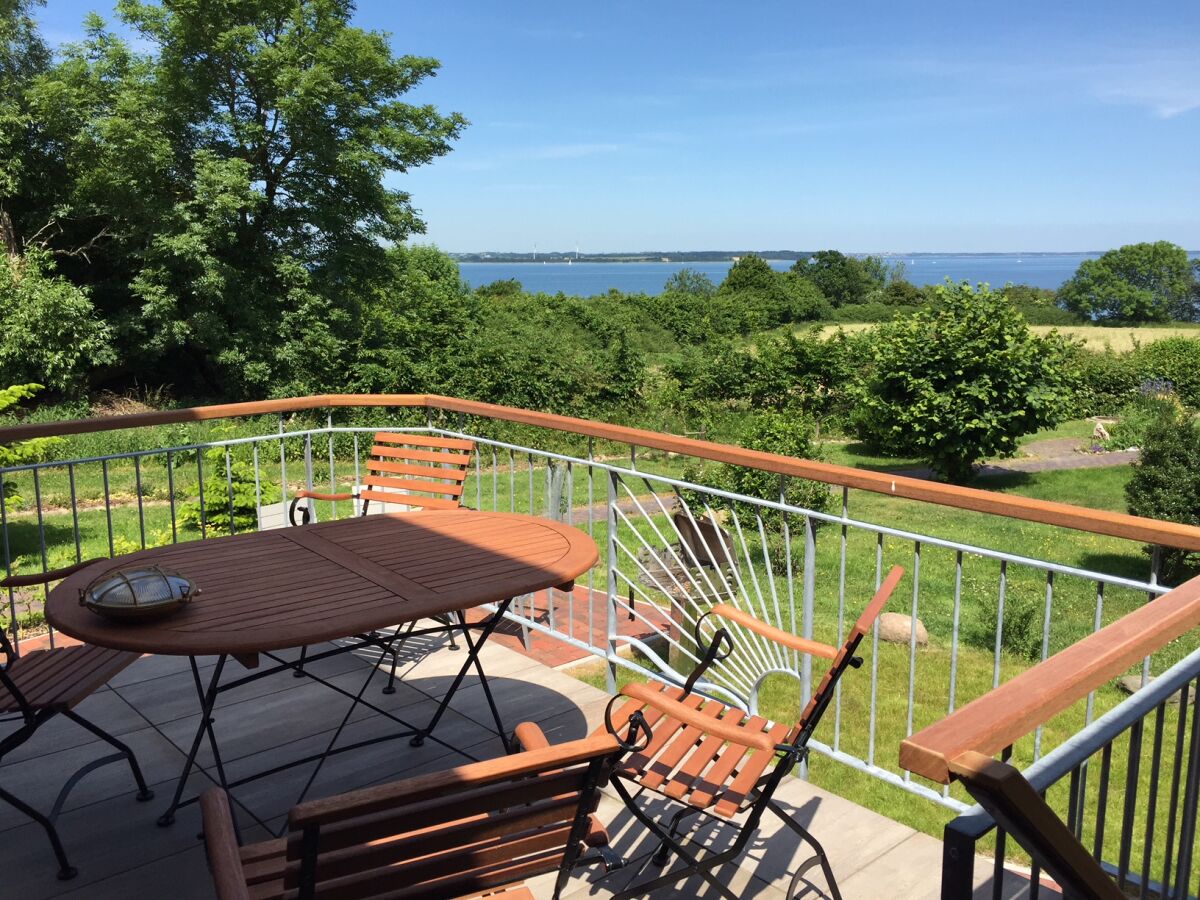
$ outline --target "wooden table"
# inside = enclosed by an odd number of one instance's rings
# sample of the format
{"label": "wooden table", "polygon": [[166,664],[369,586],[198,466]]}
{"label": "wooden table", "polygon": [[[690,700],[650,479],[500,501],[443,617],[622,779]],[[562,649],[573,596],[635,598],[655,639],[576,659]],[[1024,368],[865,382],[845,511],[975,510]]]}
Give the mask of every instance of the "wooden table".
{"label": "wooden table", "polygon": [[[285,669],[328,685],[355,701],[349,713],[360,703],[408,728],[384,739],[409,736],[416,745],[430,735],[471,666],[477,669],[502,738],[506,735],[477,654],[514,597],[552,587],[566,588],[599,560],[595,543],[583,531],[554,521],[516,514],[460,510],[385,514],[191,542],[146,550],[96,563],[64,579],[47,597],[46,618],[57,630],[87,643],[135,652],[189,656],[203,714],[174,798],[159,824],[171,823],[205,733],[209,739],[219,780],[229,788],[292,766],[324,758],[380,739],[334,748],[340,727],[326,751],[232,783],[226,782],[211,717],[218,694]],[[376,669],[374,665],[357,696],[322,679],[295,660],[283,659],[276,651],[349,638],[357,639],[306,658],[310,661],[368,646],[391,654],[393,641],[449,629],[460,632],[468,645],[467,657],[429,725],[419,729],[361,699]],[[153,563],[188,576],[201,590],[191,604],[166,619],[142,623],[113,623],[79,605],[80,590],[109,568]],[[253,671],[231,683],[218,683],[229,656]],[[489,602],[497,604],[496,612],[481,622],[467,623],[464,611]],[[217,655],[217,664],[207,687],[202,683],[196,656]],[[416,621],[449,613],[458,619],[447,626],[414,630]],[[260,656],[268,656],[276,665],[260,669]],[[399,624],[408,628],[394,633],[380,631]]]}

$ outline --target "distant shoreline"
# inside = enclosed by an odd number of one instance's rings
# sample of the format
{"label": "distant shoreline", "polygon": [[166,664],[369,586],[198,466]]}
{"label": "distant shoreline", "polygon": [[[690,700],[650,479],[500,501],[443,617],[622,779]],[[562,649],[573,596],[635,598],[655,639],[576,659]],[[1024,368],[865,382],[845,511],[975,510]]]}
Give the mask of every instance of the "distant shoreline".
{"label": "distant shoreline", "polygon": [[[683,253],[605,254],[578,254],[552,253],[533,255],[513,254],[449,253],[458,263],[504,264],[631,263],[635,264],[658,263],[731,263],[752,253],[767,260],[780,262],[805,260],[813,253],[806,251],[766,251],[720,252],[691,251]],[[937,258],[941,259],[976,258],[1036,258],[1085,256],[1098,257],[1107,251],[1097,250],[1080,251],[1037,251],[937,252],[933,251],[860,253],[848,254],[855,257],[876,256],[888,260]],[[1188,255],[1192,257],[1200,256],[1200,250],[1188,250]]]}

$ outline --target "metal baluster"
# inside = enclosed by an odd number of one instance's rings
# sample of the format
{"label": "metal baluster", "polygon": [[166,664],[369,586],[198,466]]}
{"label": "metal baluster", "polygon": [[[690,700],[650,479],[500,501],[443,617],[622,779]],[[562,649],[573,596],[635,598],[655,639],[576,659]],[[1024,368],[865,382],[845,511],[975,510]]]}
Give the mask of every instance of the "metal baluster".
{"label": "metal baluster", "polygon": [[[5,577],[12,576],[12,563],[5,493],[3,487],[4,479],[0,472],[0,530],[2,534]],[[13,638],[12,642],[15,655],[20,657],[20,632],[15,600],[15,589],[10,586],[7,590],[10,614],[10,622]]]}
{"label": "metal baluster", "polygon": [[203,464],[204,452],[197,448],[196,453],[198,478],[201,539],[207,538],[207,529],[206,506],[204,492],[204,477]]}
{"label": "metal baluster", "polygon": [[[1045,661],[1049,653],[1049,642],[1051,626],[1051,613],[1054,585],[1054,573],[1051,569],[1046,574],[1046,581],[1045,600],[1041,654],[1041,661]],[[1041,757],[1041,748],[1043,732],[1043,727],[1040,723],[1035,730],[1033,758],[1035,762]]]}
{"label": "metal baluster", "polygon": [[235,502],[232,475],[232,463],[230,449],[226,445],[224,456],[228,500],[229,516],[229,530],[231,535],[236,534],[236,521]]}
{"label": "metal baluster", "polygon": [[[963,552],[958,550],[955,557],[955,575],[952,616],[952,636],[948,694],[948,704],[947,715],[953,713],[956,705],[957,675],[962,586]],[[948,797],[950,793],[950,787],[948,783],[942,790],[943,797]]]}
{"label": "metal baluster", "polygon": [[1007,560],[1000,560],[1000,567],[998,605],[994,655],[993,688],[998,687],[1000,682],[1000,673],[1004,612],[1007,586]]}
{"label": "metal baluster", "polygon": [[1108,791],[1111,769],[1112,743],[1111,741],[1102,748],[1100,779],[1097,797],[1097,811],[1093,855],[1098,861],[1103,861],[1103,847],[1105,835],[1106,817],[1108,802]]}
{"label": "metal baluster", "polygon": [[172,540],[172,544],[178,543],[178,531],[176,509],[176,502],[174,478],[174,450],[168,450],[166,456],[166,461],[168,481],[169,506]]}
{"label": "metal baluster", "polygon": [[[877,619],[873,626],[872,637],[868,745],[867,764],[874,765],[876,730],[879,645],[879,624]],[[876,592],[882,583],[882,568],[883,560],[884,536],[881,531],[876,538],[875,588]]]}
{"label": "metal baluster", "polygon": [[82,561],[81,540],[79,525],[77,491],[74,464],[68,464],[69,486],[71,505],[73,532],[76,562]]}
{"label": "metal baluster", "polygon": [[607,545],[608,588],[607,595],[607,634],[608,660],[606,684],[610,694],[615,694],[617,689],[616,666],[617,602],[617,518],[616,514],[617,494],[617,472],[610,472],[608,480],[608,505],[607,520],[608,524]]}
{"label": "metal baluster", "polygon": [[284,418],[281,413],[278,420],[278,426],[280,457],[281,510],[286,525],[286,520],[288,504],[288,488],[286,458],[286,443]]}
{"label": "metal baluster", "polygon": [[[329,472],[330,494],[337,494],[336,473],[336,466],[332,417],[331,412],[327,417],[328,456]],[[337,500],[331,501],[330,514],[330,519],[333,520],[337,519]]]}
{"label": "metal baluster", "polygon": [[[42,571],[45,572],[49,570],[43,507],[40,483],[40,466],[35,466],[32,470],[37,518]],[[52,649],[55,645],[55,630],[51,627],[48,632],[49,645]],[[43,597],[43,608],[49,593],[49,585],[45,583],[42,587]],[[111,546],[112,541],[111,516],[109,533]],[[2,478],[0,478],[0,493],[4,492]]]}
{"label": "metal baluster", "polygon": [[1164,860],[1161,896],[1170,896],[1171,876],[1178,811],[1179,791],[1183,769],[1184,738],[1189,714],[1188,689],[1186,685],[1179,694],[1180,704],[1176,727],[1176,734],[1170,794],[1171,800],[1168,817],[1168,826],[1164,849]]}
{"label": "metal baluster", "polygon": [[134,455],[135,481],[135,488],[137,496],[138,517],[139,525],[140,543],[142,549],[146,549],[146,535],[141,471],[140,462],[140,455]]}
{"label": "metal baluster", "polygon": [[[111,501],[111,495],[108,468],[108,460],[106,459],[101,463],[107,531],[108,544],[110,553],[110,557],[115,555],[114,534],[112,518]],[[36,479],[37,471],[35,468],[34,473],[36,486]]]}
{"label": "metal baluster", "polygon": [[[361,484],[360,469],[360,451],[358,435],[356,431],[353,436],[354,474],[354,484],[352,493],[358,493]],[[352,500],[351,516],[355,516],[360,514],[361,504],[356,509]]]}
{"label": "metal baluster", "polygon": [[[921,542],[917,541],[914,545],[913,588],[911,610],[910,633],[908,691],[906,721],[906,735],[910,737],[913,733],[917,658],[916,651],[916,623],[918,619],[919,588],[921,561]],[[905,781],[911,780],[911,773],[905,770],[903,777]]]}
{"label": "metal baluster", "polygon": [[[594,458],[594,440],[589,437],[587,450],[588,470],[588,485],[587,528],[589,537],[594,540],[594,526],[595,515],[594,484],[595,468],[593,464]],[[587,645],[595,647],[594,632],[595,617],[594,612],[595,578],[595,566],[588,570],[588,597],[587,604],[588,610],[587,625],[588,634]]]}
{"label": "metal baluster", "polygon": [[1151,768],[1145,837],[1140,874],[1140,885],[1139,898],[1146,898],[1149,887],[1154,840],[1163,741],[1166,704],[1161,702],[1156,709],[1151,759]]}
{"label": "metal baluster", "polygon": [[[804,552],[802,598],[802,637],[811,640],[813,636],[816,552],[816,523],[810,515],[804,517]],[[801,658],[802,709],[806,707],[812,695],[812,664],[811,655],[806,654]],[[807,778],[807,762],[802,766],[801,777]]]}
{"label": "metal baluster", "polygon": [[1139,719],[1130,727],[1127,763],[1125,778],[1126,784],[1118,858],[1117,882],[1120,889],[1125,890],[1129,869],[1132,844],[1132,837],[1135,820],[1137,793],[1139,786],[1140,765],[1142,742],[1143,719]]}
{"label": "metal baluster", "polygon": [[[1193,711],[1188,764],[1188,770],[1180,832],[1180,847],[1176,883],[1177,896],[1182,900],[1186,900],[1187,889],[1191,880],[1192,862],[1196,833],[1198,795],[1200,795],[1200,716]],[[1200,678],[1190,685],[1192,692],[1191,697],[1195,698],[1200,690]]]}
{"label": "metal baluster", "polygon": [[[837,630],[837,646],[841,646],[844,641],[847,547],[848,529],[848,487],[842,487],[842,523],[840,531]],[[835,706],[833,747],[835,751],[840,749],[842,701],[842,685],[840,679],[835,688]]]}
{"label": "metal baluster", "polygon": [[261,475],[258,445],[258,441],[252,442],[252,458],[254,477],[255,499],[255,530],[263,531],[262,512]]}
{"label": "metal baluster", "polygon": [[[792,554],[792,542],[790,530],[790,514],[785,511],[781,513],[786,567],[786,577],[788,597],[789,625],[789,633],[797,634],[795,587]],[[784,503],[786,499],[787,476],[780,475],[780,502]],[[798,650],[791,650],[792,671],[798,671],[800,664],[800,654]]]}

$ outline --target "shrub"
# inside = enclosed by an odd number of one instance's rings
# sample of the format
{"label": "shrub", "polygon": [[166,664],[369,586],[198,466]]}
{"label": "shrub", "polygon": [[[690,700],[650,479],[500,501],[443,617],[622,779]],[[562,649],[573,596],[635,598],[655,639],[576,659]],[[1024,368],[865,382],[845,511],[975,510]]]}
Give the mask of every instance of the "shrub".
{"label": "shrub", "polygon": [[933,469],[956,483],[969,479],[975,462],[997,455],[1013,455],[1020,436],[1057,423],[1067,409],[1075,381],[1069,345],[1057,335],[1038,337],[1030,332],[1024,319],[1003,296],[982,285],[977,292],[967,284],[948,284],[939,289],[939,305],[873,330],[870,340],[871,367],[856,384],[852,423],[858,435],[874,448],[896,455],[910,454],[928,460]]}
{"label": "shrub", "polygon": [[[1133,465],[1133,475],[1125,488],[1129,513],[1200,527],[1200,427],[1190,415],[1163,415],[1148,429],[1142,443],[1140,460]],[[1200,563],[1200,554],[1183,550],[1162,548],[1160,574],[1164,581],[1172,582]]]}
{"label": "shrub", "polygon": [[36,381],[61,394],[74,395],[82,392],[89,372],[115,361],[111,328],[99,319],[86,292],[61,277],[54,276],[49,255],[42,250],[29,250],[23,258],[0,252],[0,383],[31,382]]}
{"label": "shrub", "polygon": [[[829,511],[833,501],[828,484],[800,478],[788,478],[784,484],[778,474],[758,469],[728,464],[686,467],[684,480],[755,498],[778,501],[783,486],[783,498],[786,503],[818,512]],[[779,413],[769,412],[748,419],[737,436],[736,443],[748,449],[805,459],[819,459],[819,450],[814,441],[816,430],[814,421],[800,412]],[[708,496],[708,503],[715,509],[735,510],[744,521],[752,521],[757,513],[763,514],[765,528],[773,534],[782,531],[782,517],[753,505]],[[683,500],[696,512],[702,513],[704,498],[695,493],[684,493]]]}
{"label": "shrub", "polygon": [[180,508],[180,520],[184,527],[197,531],[206,530],[214,534],[240,533],[258,530],[257,510],[259,499],[263,505],[280,502],[281,491],[278,485],[260,479],[256,493],[254,468],[252,462],[241,457],[238,448],[230,448],[228,461],[224,447],[214,447],[203,452],[207,463],[202,495],[203,509],[200,500],[183,504]]}
{"label": "shrub", "polygon": [[1132,447],[1141,447],[1147,435],[1158,422],[1166,418],[1179,418],[1186,415],[1177,395],[1170,391],[1169,383],[1159,382],[1148,382],[1137,399],[1122,408],[1118,421],[1109,428],[1110,437],[1104,446],[1110,450],[1122,450]]}

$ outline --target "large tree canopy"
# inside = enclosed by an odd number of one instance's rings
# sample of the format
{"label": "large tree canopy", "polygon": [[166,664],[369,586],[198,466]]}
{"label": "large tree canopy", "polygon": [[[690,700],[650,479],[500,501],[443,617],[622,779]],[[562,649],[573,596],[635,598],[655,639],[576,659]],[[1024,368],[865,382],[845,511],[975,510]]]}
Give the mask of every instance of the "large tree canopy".
{"label": "large tree canopy", "polygon": [[92,15],[84,42],[66,48],[59,62],[28,78],[21,94],[37,127],[30,140],[40,150],[25,157],[41,166],[41,192],[25,188],[7,201],[0,179],[0,208],[11,210],[13,241],[19,246],[38,245],[59,258],[59,270],[89,291],[100,312],[116,329],[119,358],[131,372],[173,383],[178,390],[249,396],[271,390],[319,387],[344,368],[357,341],[371,287],[391,271],[386,247],[424,229],[409,196],[388,178],[445,154],[466,123],[461,116],[403,102],[401,97],[439,68],[435,59],[393,55],[386,36],[350,25],[353,5],[345,0],[168,0],[158,4],[120,0],[117,15],[153,49],[139,54]]}
{"label": "large tree canopy", "polygon": [[1195,321],[1200,313],[1195,270],[1184,249],[1166,241],[1126,245],[1104,253],[1099,259],[1083,261],[1075,275],[1060,289],[1059,300],[1069,310],[1099,321],[1122,322]]}

